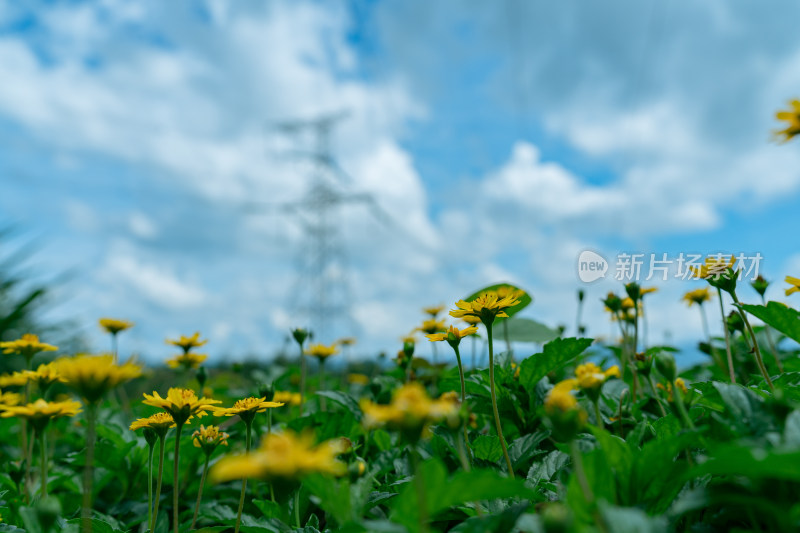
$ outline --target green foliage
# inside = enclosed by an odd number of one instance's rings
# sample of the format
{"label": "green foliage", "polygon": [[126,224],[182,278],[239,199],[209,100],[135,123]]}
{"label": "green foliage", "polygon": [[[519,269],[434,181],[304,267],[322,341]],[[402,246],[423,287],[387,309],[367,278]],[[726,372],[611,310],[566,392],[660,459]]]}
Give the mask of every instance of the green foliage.
{"label": "green foliage", "polygon": [[568,338],[564,339],[556,339],[547,343],[544,347],[542,353],[533,355],[523,360],[520,366],[520,383],[529,391],[533,390],[538,382],[550,372],[562,367],[586,350],[592,344],[592,339],[584,338]]}

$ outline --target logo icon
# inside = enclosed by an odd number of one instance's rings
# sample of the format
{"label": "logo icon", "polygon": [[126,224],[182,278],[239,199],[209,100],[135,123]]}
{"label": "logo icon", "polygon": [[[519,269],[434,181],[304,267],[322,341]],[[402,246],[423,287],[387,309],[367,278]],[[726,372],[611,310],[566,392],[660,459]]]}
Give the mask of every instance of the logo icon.
{"label": "logo icon", "polygon": [[583,250],[578,257],[578,276],[581,281],[585,283],[590,283],[605,277],[608,267],[608,263],[604,257],[593,251],[589,250]]}

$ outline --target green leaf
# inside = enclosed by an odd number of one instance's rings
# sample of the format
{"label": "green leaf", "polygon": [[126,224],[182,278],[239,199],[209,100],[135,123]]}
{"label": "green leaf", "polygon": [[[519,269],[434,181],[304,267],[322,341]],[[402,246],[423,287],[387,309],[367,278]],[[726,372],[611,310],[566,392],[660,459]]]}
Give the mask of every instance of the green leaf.
{"label": "green leaf", "polygon": [[565,465],[569,464],[571,456],[558,450],[554,450],[549,453],[539,462],[534,464],[530,469],[527,475],[527,480],[534,486],[542,481],[548,481],[552,480],[556,473],[560,471]]}
{"label": "green leaf", "polygon": [[475,458],[493,463],[499,461],[503,454],[499,437],[492,435],[481,435],[473,441],[472,448]]}
{"label": "green leaf", "polygon": [[392,446],[392,440],[391,436],[388,432],[384,430],[379,428],[371,432],[370,437],[371,442],[377,446],[379,450],[384,451],[390,449]]}
{"label": "green leaf", "polygon": [[772,301],[765,306],[761,305],[756,305],[742,304],[741,307],[746,311],[781,333],[794,340],[800,343],[800,312],[783,304]]}
{"label": "green leaf", "polygon": [[[525,290],[523,296],[519,298],[519,303],[516,305],[504,310],[508,317],[508,318],[512,317],[517,313],[529,305],[533,300],[528,292]],[[472,301],[485,292],[496,290],[501,287],[508,287],[514,289],[523,290],[509,283],[497,283],[474,292],[464,300],[468,302]],[[508,319],[506,318],[495,318],[494,325]]]}
{"label": "green leaf", "polygon": [[607,524],[609,533],[667,533],[667,520],[663,517],[651,517],[641,510],[636,508],[628,508],[618,507],[601,503],[600,509],[605,522]]}
{"label": "green leaf", "polygon": [[331,400],[342,407],[349,412],[359,421],[362,419],[363,414],[356,400],[349,394],[338,391],[316,391],[317,396],[322,396]]}
{"label": "green leaf", "polygon": [[794,410],[786,417],[784,429],[784,440],[787,445],[792,446],[800,446],[800,411]]}
{"label": "green leaf", "polygon": [[[95,518],[91,518],[91,529],[92,533],[124,533],[123,530],[113,528],[113,527],[106,522],[102,520]],[[69,526],[74,524],[79,526],[83,521],[79,518],[71,519],[66,522]],[[35,530],[29,530],[32,532]]]}
{"label": "green leaf", "polygon": [[347,479],[336,480],[320,475],[313,475],[306,478],[303,482],[305,487],[313,494],[319,498],[321,507],[335,519],[337,523],[341,525],[352,519],[352,514],[350,484]]}
{"label": "green leaf", "polygon": [[[432,459],[422,464],[417,474],[424,480],[425,502],[429,517],[434,518],[436,514],[456,505],[467,502],[517,497],[534,498],[536,494],[530,489],[526,488],[523,481],[507,478],[492,470],[474,470],[470,472],[460,472],[448,478],[444,465],[437,459]],[[400,494],[393,502],[391,517],[393,521],[404,525],[411,531],[418,531],[419,504],[416,483],[413,481],[405,484]]]}
{"label": "green leaf", "polygon": [[[517,317],[507,320],[508,338],[510,342],[518,342],[543,343],[553,340],[559,336],[559,331],[534,320],[527,318]],[[499,335],[502,337],[506,334],[504,332]]]}
{"label": "green leaf", "polygon": [[509,447],[509,455],[515,470],[522,468],[538,451],[538,446],[543,440],[549,436],[549,432],[543,430],[529,434],[514,440]]}
{"label": "green leaf", "polygon": [[779,479],[791,481],[800,481],[800,451],[794,450],[789,451],[779,450],[772,450],[768,451],[758,448],[733,445],[716,450],[707,461],[695,467],[689,474],[694,477],[710,474],[715,475],[731,475],[747,477],[753,479]]}
{"label": "green leaf", "polygon": [[559,338],[546,343],[541,353],[530,356],[522,361],[520,365],[520,383],[529,391],[533,390],[538,382],[551,371],[561,367],[579,355],[592,344],[593,339],[587,338]]}
{"label": "green leaf", "polygon": [[280,518],[284,515],[280,505],[276,502],[269,500],[264,500],[254,499],[253,502],[256,507],[263,513],[263,517],[268,518]]}
{"label": "green leaf", "polygon": [[520,516],[530,507],[530,503],[526,502],[510,506],[500,513],[482,516],[472,517],[466,520],[451,530],[449,530],[455,533],[483,533],[491,531],[493,533],[508,533],[513,529]]}

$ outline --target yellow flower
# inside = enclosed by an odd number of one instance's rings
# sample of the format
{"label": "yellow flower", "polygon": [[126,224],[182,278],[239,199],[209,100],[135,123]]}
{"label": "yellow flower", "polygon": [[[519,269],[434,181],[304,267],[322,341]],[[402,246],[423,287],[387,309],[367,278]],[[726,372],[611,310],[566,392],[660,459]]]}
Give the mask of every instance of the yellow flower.
{"label": "yellow flower", "polygon": [[355,344],[357,340],[353,337],[346,337],[338,340],[334,343],[343,346],[351,346]]}
{"label": "yellow flower", "polygon": [[605,381],[611,377],[620,377],[619,367],[615,365],[604,371],[594,363],[590,362],[578,366],[574,372],[577,378],[578,384],[582,389],[595,389],[600,387]]}
{"label": "yellow flower", "polygon": [[445,309],[445,305],[436,305],[438,306],[423,307],[423,312],[429,315],[433,318],[437,316]]}
{"label": "yellow flower", "polygon": [[229,436],[226,432],[221,432],[217,426],[210,426],[206,427],[201,425],[199,430],[194,431],[192,436],[194,446],[202,449],[206,455],[210,455],[219,445],[229,446],[227,440]]}
{"label": "yellow flower", "polygon": [[473,325],[462,330],[460,330],[454,326],[449,326],[446,332],[440,333],[430,333],[425,336],[432,342],[443,341],[454,342],[458,343],[464,337],[473,334],[477,332],[477,327]]}
{"label": "yellow flower", "polygon": [[458,309],[449,311],[450,316],[457,318],[463,318],[467,316],[471,316],[479,318],[485,324],[491,324],[495,318],[508,316],[504,310],[518,304],[519,300],[515,297],[516,291],[512,294],[502,297],[495,291],[491,291],[480,295],[469,303],[463,300],[456,302]]}
{"label": "yellow flower", "polygon": [[546,412],[551,415],[560,412],[565,412],[574,410],[578,408],[578,403],[576,398],[572,393],[578,381],[572,379],[568,379],[557,384],[551,389],[546,397],[544,404]]}
{"label": "yellow flower", "polygon": [[[668,382],[666,387],[660,383],[656,385],[657,388],[666,391],[668,395],[668,402],[674,402],[673,388],[672,384]],[[683,394],[687,394],[688,390],[684,380],[681,378],[677,378],[675,381],[675,385],[677,389],[680,389]]]}
{"label": "yellow flower", "polygon": [[310,434],[297,435],[288,431],[282,433],[271,433],[262,440],[260,447],[246,455],[228,456],[221,459],[210,471],[211,479],[216,483],[245,478],[255,478],[269,480],[279,479],[292,480],[300,478],[307,474],[318,473],[340,476],[346,472],[346,466],[336,458],[343,451],[340,439],[324,442],[315,446],[313,438]]}
{"label": "yellow flower", "polygon": [[621,302],[621,306],[623,311],[626,311],[634,308],[635,307],[634,302],[630,297],[625,297]]}
{"label": "yellow flower", "polygon": [[355,373],[350,373],[347,378],[349,383],[353,384],[362,385],[367,385],[369,382],[369,377],[363,374]]}
{"label": "yellow flower", "polygon": [[519,378],[521,367],[515,363],[511,362],[511,369],[513,372],[513,379],[519,379]]}
{"label": "yellow flower", "polygon": [[429,423],[436,422],[450,415],[456,414],[459,407],[453,396],[443,396],[437,400],[431,399],[422,385],[417,382],[411,382],[395,390],[391,403],[387,405],[376,404],[365,399],[359,403],[364,414],[364,422],[367,427],[386,425],[394,429],[421,429]]}
{"label": "yellow flower", "polygon": [[411,344],[415,344],[416,342],[416,338],[414,332],[412,332],[400,338],[401,342],[404,344],[410,343]]}
{"label": "yellow flower", "polygon": [[46,390],[51,385],[56,382],[66,382],[66,379],[62,376],[60,374],[56,363],[52,362],[53,363],[42,364],[34,371],[27,370],[22,373],[29,381],[36,383],[40,390]]}
{"label": "yellow flower", "polygon": [[496,293],[499,298],[511,297],[515,299],[520,299],[525,295],[525,291],[511,286],[504,285],[497,288],[493,291],[489,291]]}
{"label": "yellow flower", "polygon": [[0,377],[0,388],[13,387],[17,387],[25,385],[28,381],[28,376],[25,371],[21,372],[14,372],[11,374],[5,374]]}
{"label": "yellow flower", "polygon": [[686,302],[690,308],[693,304],[701,305],[705,302],[710,300],[712,295],[707,287],[701,288],[686,292],[681,299]]}
{"label": "yellow flower", "polygon": [[70,400],[52,402],[48,402],[42,399],[39,399],[34,402],[23,405],[0,405],[2,412],[1,417],[6,418],[15,417],[24,418],[30,421],[36,431],[41,431],[52,418],[67,416],[74,416],[81,411],[81,405],[78,401]]}
{"label": "yellow flower", "polygon": [[256,413],[264,412],[269,408],[282,407],[283,403],[268,401],[264,398],[249,397],[243,399],[237,400],[233,406],[229,408],[224,408],[218,407],[213,409],[215,416],[234,416],[238,415],[244,420],[252,420]]}
{"label": "yellow flower", "polygon": [[201,354],[189,352],[180,354],[166,361],[167,366],[174,369],[181,367],[187,370],[197,368],[209,357],[205,354]]}
{"label": "yellow flower", "polygon": [[99,323],[100,327],[110,334],[115,335],[122,331],[126,330],[134,326],[134,323],[129,321],[111,318],[100,318]]}
{"label": "yellow flower", "polygon": [[704,264],[697,268],[689,265],[689,268],[696,278],[702,279],[717,278],[724,274],[728,269],[733,267],[736,259],[733,255],[728,256],[724,255],[720,255],[718,256],[710,256],[706,257]]}
{"label": "yellow flower", "polygon": [[105,393],[123,383],[141,376],[141,367],[129,361],[122,364],[115,363],[113,355],[107,354],[98,356],[86,355],[80,355],[70,358],[65,358],[55,361],[56,370],[66,381],[67,386],[79,393],[87,402],[93,403],[99,400]]}
{"label": "yellow flower", "polygon": [[0,395],[0,405],[4,405],[13,406],[19,405],[23,401],[23,397],[20,393],[6,392],[2,392]]}
{"label": "yellow flower", "polygon": [[196,332],[191,336],[189,337],[182,335],[177,340],[169,339],[165,341],[168,344],[173,345],[179,347],[184,350],[185,353],[188,353],[192,348],[199,347],[205,345],[208,341],[199,339],[200,335],[200,332]]}
{"label": "yellow flower", "polygon": [[283,391],[276,391],[273,397],[273,401],[277,403],[287,404],[293,406],[297,406],[301,404],[301,396],[299,392]]}
{"label": "yellow flower", "polygon": [[423,321],[422,325],[418,329],[418,330],[429,335],[432,334],[443,331],[445,330],[447,326],[443,320],[430,319]]}
{"label": "yellow flower", "polygon": [[643,296],[647,294],[657,292],[659,288],[655,287],[649,287],[647,288],[641,288],[640,291],[640,296]]}
{"label": "yellow flower", "polygon": [[33,334],[28,333],[23,335],[20,339],[13,341],[0,342],[0,346],[5,354],[14,354],[23,355],[28,362],[36,354],[43,351],[56,351],[58,348],[52,345],[40,342],[38,336]]}
{"label": "yellow flower", "polygon": [[194,391],[189,389],[174,388],[170,388],[166,398],[162,398],[155,390],[152,395],[144,394],[144,404],[160,408],[171,414],[177,425],[182,425],[193,416],[202,417],[206,415],[206,411],[211,411],[215,409],[214,404],[219,404],[221,401],[203,397],[198,399]]}
{"label": "yellow flower", "polygon": [[313,344],[308,347],[305,352],[308,355],[314,356],[321,360],[329,357],[338,353],[338,349],[336,345],[327,346],[323,344]]}
{"label": "yellow flower", "polygon": [[785,281],[791,285],[788,289],[785,290],[785,295],[788,296],[796,292],[800,292],[800,279],[790,276],[786,276]]}
{"label": "yellow flower", "polygon": [[783,137],[782,142],[786,142],[799,134],[800,134],[800,101],[795,99],[790,102],[791,109],[784,111],[778,111],[775,116],[779,120],[787,122],[787,126],[781,130],[776,130],[774,133],[778,138]]}
{"label": "yellow flower", "polygon": [[481,322],[480,318],[476,316],[468,315],[461,318],[466,323],[471,326],[475,326]]}
{"label": "yellow flower", "polygon": [[130,425],[130,430],[147,429],[154,430],[157,434],[162,435],[166,434],[166,431],[176,425],[171,415],[166,412],[158,412],[146,418],[139,418]]}

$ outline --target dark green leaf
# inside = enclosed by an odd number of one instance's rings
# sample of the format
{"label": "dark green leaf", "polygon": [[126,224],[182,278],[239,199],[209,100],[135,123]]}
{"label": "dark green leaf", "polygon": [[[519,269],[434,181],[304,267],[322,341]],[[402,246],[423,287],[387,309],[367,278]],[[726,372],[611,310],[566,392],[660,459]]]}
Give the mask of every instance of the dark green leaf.
{"label": "dark green leaf", "polygon": [[502,448],[499,439],[499,437],[491,435],[481,435],[472,442],[472,449],[475,456],[478,459],[490,462],[497,462],[503,455]]}
{"label": "dark green leaf", "polygon": [[800,342],[800,312],[783,304],[772,301],[765,306],[744,304],[740,305],[745,311],[751,314],[778,331],[797,342]]}
{"label": "dark green leaf", "polygon": [[576,357],[592,344],[593,340],[589,338],[559,338],[545,344],[542,353],[533,355],[523,360],[520,365],[520,382],[527,390],[532,391],[540,380],[550,372],[561,367]]}

